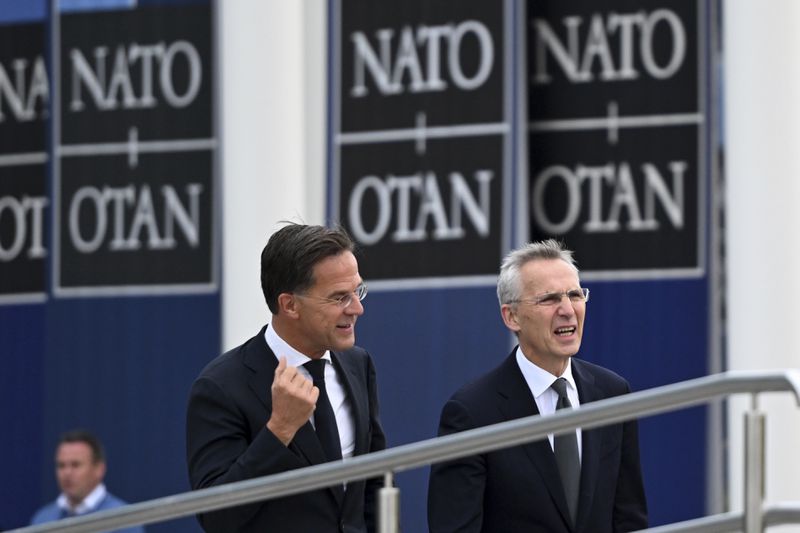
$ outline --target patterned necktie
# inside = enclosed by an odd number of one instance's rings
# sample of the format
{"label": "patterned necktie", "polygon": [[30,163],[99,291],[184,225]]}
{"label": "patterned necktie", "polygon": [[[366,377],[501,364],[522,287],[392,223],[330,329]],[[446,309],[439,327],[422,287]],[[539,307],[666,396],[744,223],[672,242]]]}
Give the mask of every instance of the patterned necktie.
{"label": "patterned necktie", "polygon": [[[573,525],[575,524],[577,512],[581,468],[578,450],[576,431],[554,437],[554,451]],[[567,395],[567,381],[563,378],[559,378],[550,386],[558,395],[558,401],[556,405],[556,410],[573,407]]]}
{"label": "patterned necktie", "polygon": [[304,366],[312,376],[314,385],[318,388],[320,392],[314,413],[314,423],[316,432],[328,461],[334,461],[342,458],[341,445],[335,417],[326,389],[324,374],[326,361],[322,359],[308,361]]}

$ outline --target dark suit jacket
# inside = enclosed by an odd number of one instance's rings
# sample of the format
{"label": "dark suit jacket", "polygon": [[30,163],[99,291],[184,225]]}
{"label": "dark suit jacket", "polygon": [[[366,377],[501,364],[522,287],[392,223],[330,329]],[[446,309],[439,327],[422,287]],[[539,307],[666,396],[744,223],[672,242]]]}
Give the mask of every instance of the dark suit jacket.
{"label": "dark suit jacket", "polygon": [[[299,430],[287,448],[265,426],[271,414],[271,386],[278,361],[265,341],[264,330],[240,346],[218,357],[208,364],[192,386],[187,413],[187,456],[191,487],[197,489],[283,472],[324,462],[323,452],[312,426],[308,422]],[[361,533],[374,530],[375,489],[379,487],[379,480],[348,482],[346,492],[339,487],[323,489],[292,496],[239,506],[201,515],[199,519],[205,531],[219,533],[245,532],[316,533],[336,532]],[[385,449],[385,439],[379,420],[375,370],[369,354],[361,348],[356,347],[341,353],[331,353],[334,365],[342,380],[353,409],[356,437],[354,455]]]}
{"label": "dark suit jacket", "polygon": [[[548,439],[436,465],[431,468],[428,499],[428,518],[431,533],[458,532],[500,533],[505,532],[588,532],[595,533],[631,531],[647,527],[646,504],[640,468],[637,423],[633,421],[582,431],[582,465],[577,525],[572,526],[555,458]],[[538,408],[512,352],[499,367],[456,392],[443,408],[439,431],[443,435],[537,414]],[[625,380],[612,372],[590,363],[572,358],[572,369],[582,404],[630,392]]]}

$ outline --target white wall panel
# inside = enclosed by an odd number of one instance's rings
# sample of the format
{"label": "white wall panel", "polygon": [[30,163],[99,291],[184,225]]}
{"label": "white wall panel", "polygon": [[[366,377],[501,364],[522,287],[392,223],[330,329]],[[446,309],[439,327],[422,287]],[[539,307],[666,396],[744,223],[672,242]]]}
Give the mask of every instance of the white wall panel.
{"label": "white wall panel", "polygon": [[[728,334],[727,344],[730,370],[800,367],[800,338],[797,334],[797,302],[800,298],[800,183],[800,75],[800,4],[794,0],[776,0],[766,4],[744,0],[729,0],[723,4],[724,46],[726,219]],[[787,395],[764,397],[759,406],[767,415],[767,452],[766,497],[769,502],[798,498],[800,467],[796,454],[800,439],[800,411]],[[738,398],[730,403],[729,415],[730,433],[730,503],[732,509],[742,509],[742,412],[750,405],[749,398]]]}
{"label": "white wall panel", "polygon": [[261,293],[259,281],[260,253],[270,234],[280,227],[279,221],[286,220],[320,223],[324,222],[324,87],[325,3],[320,0],[298,2],[251,0],[218,2],[220,26],[221,118],[221,174],[223,207],[223,349],[233,347],[255,333],[270,317]]}

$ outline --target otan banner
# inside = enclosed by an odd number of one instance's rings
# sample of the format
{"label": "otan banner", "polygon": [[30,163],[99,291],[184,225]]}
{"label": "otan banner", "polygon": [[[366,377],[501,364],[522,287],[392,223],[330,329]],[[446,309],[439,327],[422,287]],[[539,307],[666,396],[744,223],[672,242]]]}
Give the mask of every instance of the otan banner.
{"label": "otan banner", "polygon": [[41,20],[27,20],[19,22],[9,20],[0,22],[0,96],[0,305],[17,302],[43,300],[45,292],[46,223],[45,214],[49,204],[47,193],[47,134],[49,95],[50,90],[46,57],[45,26]]}
{"label": "otan banner", "polygon": [[[359,248],[359,268],[370,289],[364,316],[359,319],[357,343],[372,352],[377,366],[382,416],[390,446],[431,438],[436,434],[439,411],[449,393],[505,356],[511,345],[498,314],[495,287],[498,266],[515,238],[516,194],[522,156],[520,137],[525,124],[520,112],[522,6],[514,2],[455,1],[431,2],[417,0],[386,3],[343,0],[329,3],[330,25],[329,103],[330,109],[328,217],[331,223],[340,223],[351,233]],[[426,531],[427,467],[401,474],[397,479],[403,495],[403,530]]]}
{"label": "otan banner", "polygon": [[41,477],[43,472],[52,473],[51,463],[42,464],[42,418],[45,315],[44,301],[47,297],[47,270],[49,234],[47,221],[50,199],[48,192],[48,139],[50,90],[48,69],[46,6],[43,1],[6,3],[0,11],[0,366],[0,414],[4,435],[0,449],[7,460],[4,476],[8,481],[0,486],[0,530],[26,525],[35,506],[41,503]]}
{"label": "otan banner", "polygon": [[450,284],[462,279],[493,275],[510,239],[510,185],[512,170],[511,68],[507,60],[509,46],[505,6],[477,2],[405,3],[379,6],[357,1],[334,4],[337,36],[331,70],[334,101],[330,215],[347,229],[370,258],[363,268],[367,278],[384,283],[435,279]]}
{"label": "otan banner", "polygon": [[[714,123],[714,40],[716,19],[712,12],[713,2],[638,2],[623,0],[580,1],[530,0],[527,4],[527,52],[528,176],[526,225],[530,239],[557,238],[576,251],[582,282],[591,289],[583,344],[579,356],[615,370],[639,390],[698,377],[721,368],[719,349],[719,309],[714,298],[718,285],[712,208],[716,168],[712,127]],[[717,495],[710,472],[720,472],[721,435],[708,429],[715,425],[714,412],[698,408],[640,420],[642,460],[652,526],[703,516]]]}
{"label": "otan banner", "polygon": [[[106,481],[110,491],[131,503],[189,490],[184,464],[184,417],[188,388],[202,366],[219,352],[220,334],[218,185],[215,170],[217,157],[214,10],[210,0],[180,1],[60,0],[17,3],[0,14],[0,286],[0,321],[2,418],[13,438],[5,439],[0,448],[12,465],[6,495],[0,499],[0,530],[25,525],[37,507],[55,498],[57,486],[53,474],[53,451],[60,433],[82,427],[96,433],[105,444],[109,466]],[[148,531],[196,531],[196,521],[188,519],[148,527]]]}
{"label": "otan banner", "polygon": [[210,21],[208,10],[192,6],[180,8],[71,13],[62,17],[60,27],[59,140],[54,229],[57,240],[55,278],[55,291],[65,294],[190,291],[213,289],[216,282],[213,270],[213,203],[212,156],[216,141],[211,128],[212,107]]}
{"label": "otan banner", "polygon": [[530,142],[530,237],[560,236],[581,252],[584,278],[610,277],[632,279],[703,275],[705,242],[705,166],[707,157],[705,83],[706,62],[701,50],[701,20],[696,2],[656,2],[643,6],[610,0],[602,2],[530,2],[528,43]]}
{"label": "otan banner", "polygon": [[[713,333],[719,325],[714,302],[713,201],[712,77],[714,20],[709,1],[644,5],[628,0],[581,1],[541,0],[494,2],[406,2],[377,6],[365,1],[330,1],[329,126],[329,221],[342,224],[360,245],[360,271],[370,288],[365,315],[359,320],[358,343],[373,352],[377,366],[383,418],[391,446],[435,436],[441,406],[454,390],[497,365],[516,342],[501,322],[494,286],[503,254],[526,241],[555,237],[574,250],[584,285],[592,289],[580,357],[617,371],[638,390],[706,375],[718,362]],[[719,448],[706,437],[712,417],[703,407],[641,420],[642,460],[653,525],[701,516],[713,489],[706,475]],[[401,473],[397,479],[403,495],[403,529],[425,531],[427,468]]]}

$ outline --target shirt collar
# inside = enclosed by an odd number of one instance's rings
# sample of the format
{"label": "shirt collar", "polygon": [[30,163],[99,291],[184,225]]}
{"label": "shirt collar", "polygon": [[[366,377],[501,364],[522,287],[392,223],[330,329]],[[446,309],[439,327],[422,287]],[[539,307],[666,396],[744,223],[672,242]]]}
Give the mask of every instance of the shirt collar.
{"label": "shirt collar", "polygon": [[[291,346],[277,334],[273,327],[267,327],[265,333],[265,340],[277,359],[281,357],[286,357],[288,367],[289,366],[299,367],[312,360],[311,358],[303,354]],[[332,363],[330,351],[327,349],[321,358]]]}
{"label": "shirt collar", "polygon": [[57,504],[59,508],[67,511],[75,515],[79,515],[87,513],[97,509],[107,494],[107,490],[104,484],[101,483],[85,497],[83,501],[73,508],[70,506],[68,498],[64,493],[60,494],[57,500]]}
{"label": "shirt collar", "polygon": [[563,377],[573,389],[577,390],[571,367],[571,356],[569,359],[566,367],[561,376],[555,376],[547,371],[536,365],[525,357],[520,346],[518,346],[516,352],[516,361],[534,397],[539,398],[543,393],[549,389],[555,380],[559,377]]}

